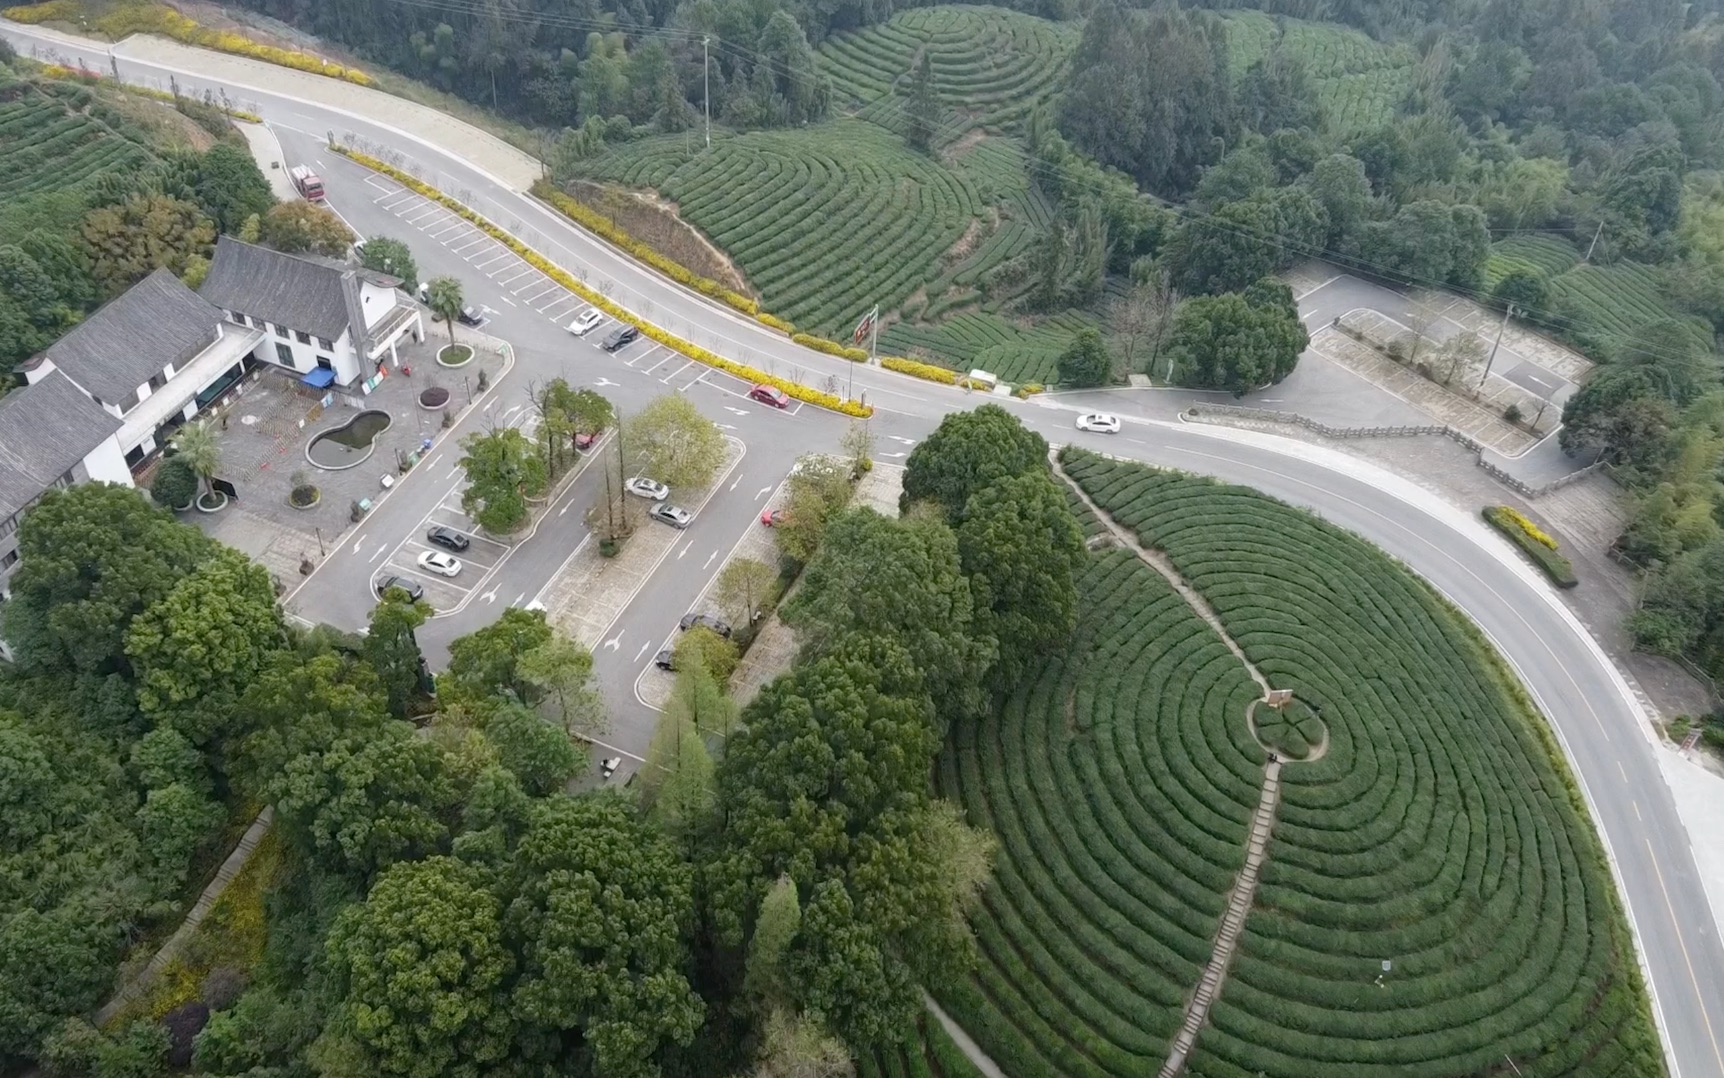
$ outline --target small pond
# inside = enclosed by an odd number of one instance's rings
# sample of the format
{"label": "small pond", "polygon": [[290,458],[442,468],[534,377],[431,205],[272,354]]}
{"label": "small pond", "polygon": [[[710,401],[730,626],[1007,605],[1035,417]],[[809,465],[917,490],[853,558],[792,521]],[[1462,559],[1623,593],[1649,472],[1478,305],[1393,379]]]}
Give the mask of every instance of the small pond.
{"label": "small pond", "polygon": [[352,467],[364,462],[373,453],[375,438],[389,428],[393,420],[387,412],[373,409],[362,411],[342,425],[316,434],[307,445],[306,457],[313,464],[326,470],[339,470]]}

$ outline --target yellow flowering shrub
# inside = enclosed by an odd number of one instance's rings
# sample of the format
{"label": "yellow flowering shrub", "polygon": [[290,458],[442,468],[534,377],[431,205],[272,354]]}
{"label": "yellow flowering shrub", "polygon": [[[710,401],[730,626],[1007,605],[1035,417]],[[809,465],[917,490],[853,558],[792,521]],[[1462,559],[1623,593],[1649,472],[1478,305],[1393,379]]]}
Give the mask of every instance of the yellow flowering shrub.
{"label": "yellow flowering shrub", "polygon": [[864,349],[844,345],[835,341],[805,333],[793,333],[791,337],[793,342],[808,348],[855,362],[866,362],[869,358],[868,352]]}
{"label": "yellow flowering shrub", "polygon": [[757,302],[726,287],[717,281],[698,275],[635,238],[620,228],[609,218],[585,205],[541,179],[532,186],[530,193],[580,225],[674,280],[751,316],[759,316]]}
{"label": "yellow flowering shrub", "polygon": [[1025,398],[1043,392],[1045,387],[1039,383],[1030,382],[1019,385],[1015,392],[1018,397]]}
{"label": "yellow flowering shrub", "polygon": [[881,367],[918,378],[948,385],[956,385],[958,381],[957,373],[950,369],[901,357],[884,357],[881,361]]}
{"label": "yellow flowering shrub", "polygon": [[0,14],[13,21],[29,24],[38,24],[49,21],[75,18],[81,8],[77,0],[47,0],[47,2],[5,8]]}
{"label": "yellow flowering shrub", "polygon": [[795,328],[791,323],[765,312],[758,312],[755,316],[756,320],[765,325],[784,333],[788,336],[795,334]]}
{"label": "yellow flowering shrub", "polygon": [[495,239],[552,280],[618,320],[636,326],[644,335],[692,359],[751,383],[775,386],[793,398],[858,418],[872,416],[873,408],[804,385],[777,377],[725,358],[666,332],[654,325],[643,321],[549,261],[516,238],[459,202],[420,180],[364,153],[337,145],[334,150],[379,173],[390,177],[409,189],[450,209]]}
{"label": "yellow flowering shrub", "polygon": [[1534,541],[1552,550],[1557,549],[1557,541],[1546,533],[1527,517],[1511,507],[1504,506],[1499,508],[1500,514],[1516,526]]}
{"label": "yellow flowering shrub", "polygon": [[[146,2],[120,4],[95,19],[96,29],[116,40],[135,33],[157,34],[184,43],[257,59],[277,65],[344,80],[358,85],[369,86],[373,81],[363,72],[330,62],[309,54],[262,44],[235,32],[208,28],[164,5]],[[48,0],[44,3],[6,8],[0,14],[15,21],[33,23],[74,18],[85,12],[80,0]]]}

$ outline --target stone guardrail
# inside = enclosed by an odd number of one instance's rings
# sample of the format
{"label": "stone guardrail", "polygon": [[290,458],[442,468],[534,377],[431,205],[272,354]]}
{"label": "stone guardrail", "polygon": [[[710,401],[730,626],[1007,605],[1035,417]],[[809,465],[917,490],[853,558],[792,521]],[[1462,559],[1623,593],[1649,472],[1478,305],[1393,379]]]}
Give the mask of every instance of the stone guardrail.
{"label": "stone guardrail", "polygon": [[1339,439],[1431,436],[1446,437],[1475,454],[1475,463],[1494,479],[1527,498],[1537,498],[1564,488],[1602,468],[1605,462],[1599,461],[1545,484],[1536,486],[1527,483],[1484,458],[1485,446],[1473,437],[1448,425],[1413,425],[1358,427],[1335,427],[1297,413],[1219,404],[1205,404],[1187,409],[1181,417],[1200,422],[1223,422],[1228,419],[1242,419],[1299,426],[1327,437]]}

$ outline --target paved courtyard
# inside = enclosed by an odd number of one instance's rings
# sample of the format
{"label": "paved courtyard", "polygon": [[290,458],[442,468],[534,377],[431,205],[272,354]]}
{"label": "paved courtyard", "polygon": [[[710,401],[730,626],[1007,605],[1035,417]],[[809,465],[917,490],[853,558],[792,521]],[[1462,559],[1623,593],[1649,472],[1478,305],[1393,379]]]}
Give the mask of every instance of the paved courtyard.
{"label": "paved courtyard", "polygon": [[[400,349],[401,368],[390,367],[376,388],[350,406],[342,395],[306,386],[285,372],[263,368],[218,415],[223,464],[220,475],[235,486],[239,498],[218,514],[188,513],[185,518],[219,540],[252,556],[288,587],[299,576],[302,559],[315,564],[351,524],[352,504],[381,494],[383,477],[400,477],[403,464],[447,435],[441,414],[420,408],[417,394],[434,384],[451,390],[448,410],[457,419],[477,394],[480,370],[492,382],[506,370],[505,343],[467,330],[458,339],[477,347],[475,358],[461,369],[441,368],[435,361],[436,350],[447,342],[445,334],[433,330],[423,344],[409,342]],[[364,409],[388,412],[391,425],[378,435],[363,462],[339,471],[313,466],[305,457],[306,446],[316,434],[345,425]],[[293,507],[287,499],[296,475],[319,488],[320,501],[305,510]]]}

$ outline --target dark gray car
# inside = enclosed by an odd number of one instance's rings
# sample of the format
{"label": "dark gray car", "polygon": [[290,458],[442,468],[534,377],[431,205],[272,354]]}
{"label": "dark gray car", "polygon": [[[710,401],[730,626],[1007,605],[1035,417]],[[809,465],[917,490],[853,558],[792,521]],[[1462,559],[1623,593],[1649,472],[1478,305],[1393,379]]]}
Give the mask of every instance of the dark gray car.
{"label": "dark gray car", "polygon": [[631,325],[622,325],[615,329],[605,337],[601,343],[601,347],[608,352],[615,352],[639,338],[640,332],[638,327]]}
{"label": "dark gray car", "polygon": [[378,596],[383,597],[391,588],[398,588],[407,594],[412,601],[416,602],[421,600],[424,594],[423,587],[415,581],[396,575],[383,577],[376,585]]}

